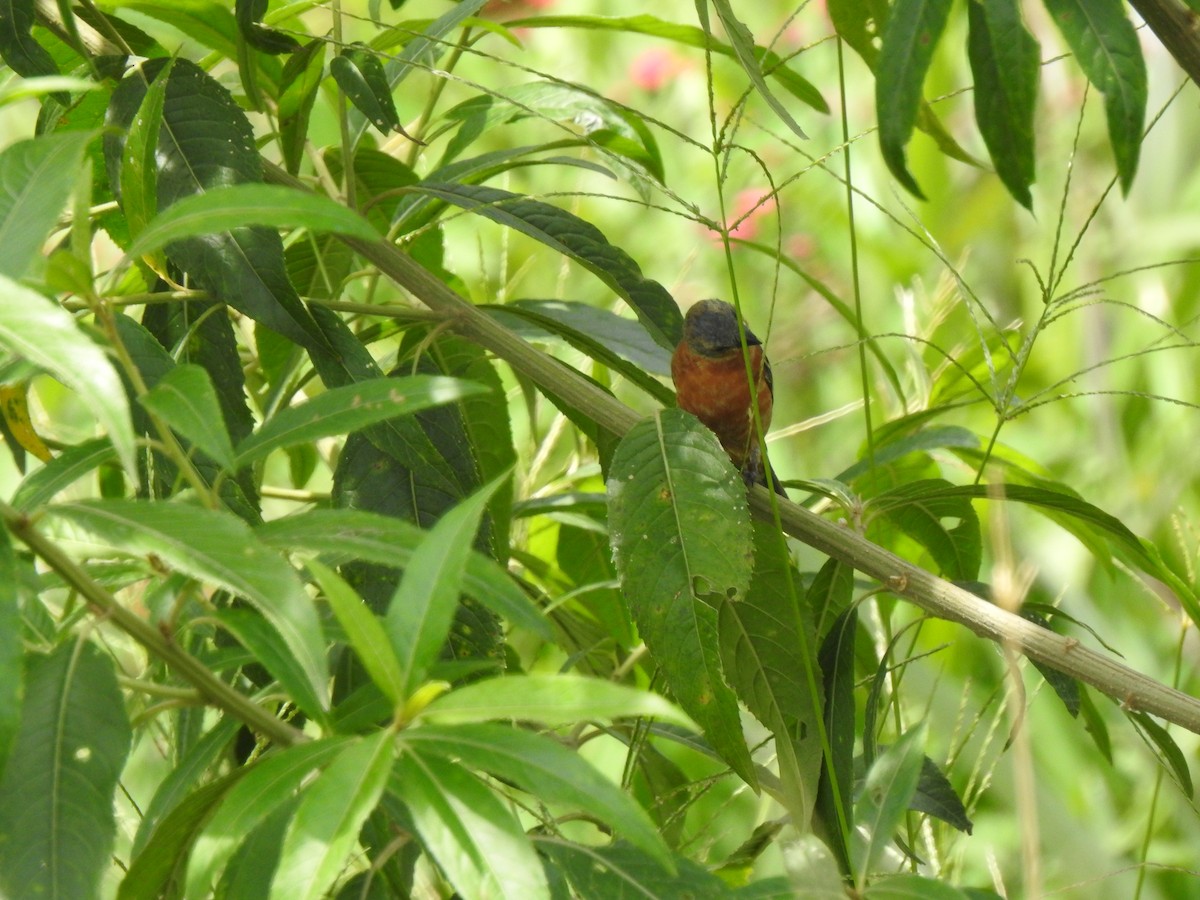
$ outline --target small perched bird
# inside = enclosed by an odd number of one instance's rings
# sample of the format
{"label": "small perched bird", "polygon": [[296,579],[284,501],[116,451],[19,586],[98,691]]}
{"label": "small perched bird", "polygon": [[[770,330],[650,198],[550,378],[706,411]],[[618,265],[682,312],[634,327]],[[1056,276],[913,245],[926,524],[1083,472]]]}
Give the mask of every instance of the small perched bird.
{"label": "small perched bird", "polygon": [[[764,464],[755,429],[737,314],[733,306],[720,300],[711,299],[698,302],[687,311],[684,324],[684,335],[672,357],[671,369],[679,407],[693,414],[717,436],[722,446],[747,483],[768,484]],[[760,340],[749,328],[742,325],[755,386],[754,391],[763,434],[769,429],[773,408],[773,376]],[[772,472],[771,482],[779,494],[787,496]]]}

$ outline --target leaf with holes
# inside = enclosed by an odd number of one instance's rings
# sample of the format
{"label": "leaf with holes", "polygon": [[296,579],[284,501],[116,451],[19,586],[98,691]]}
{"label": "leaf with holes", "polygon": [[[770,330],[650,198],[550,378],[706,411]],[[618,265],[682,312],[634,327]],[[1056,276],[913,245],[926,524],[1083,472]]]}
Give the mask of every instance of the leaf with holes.
{"label": "leaf with holes", "polygon": [[683,709],[700,723],[713,747],[749,784],[757,784],[741,728],[735,696],[725,682],[718,650],[718,608],[722,602],[742,600],[750,583],[752,539],[744,484],[715,438],[693,415],[671,408],[637,424],[618,445],[608,475],[610,537],[621,582],[632,615],[665,680]]}

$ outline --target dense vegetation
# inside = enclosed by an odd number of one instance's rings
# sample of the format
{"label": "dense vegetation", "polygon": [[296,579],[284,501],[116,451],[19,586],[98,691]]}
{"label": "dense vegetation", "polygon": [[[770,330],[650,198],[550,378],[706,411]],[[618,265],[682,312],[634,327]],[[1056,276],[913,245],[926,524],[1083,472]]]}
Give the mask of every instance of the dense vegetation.
{"label": "dense vegetation", "polygon": [[[1191,375],[1200,313],[1196,91],[1188,9],[1167,0],[1138,0],[1136,17],[1118,0],[849,0],[639,5],[591,0],[82,0],[78,2],[1,4],[0,383],[0,895],[8,897],[788,897],[1189,896],[1198,867],[1190,760],[1196,749],[1197,384]],[[774,370],[775,422],[766,448],[791,501],[743,482],[711,432],[675,405],[668,367],[688,306],[707,296],[730,300],[764,342]]]}

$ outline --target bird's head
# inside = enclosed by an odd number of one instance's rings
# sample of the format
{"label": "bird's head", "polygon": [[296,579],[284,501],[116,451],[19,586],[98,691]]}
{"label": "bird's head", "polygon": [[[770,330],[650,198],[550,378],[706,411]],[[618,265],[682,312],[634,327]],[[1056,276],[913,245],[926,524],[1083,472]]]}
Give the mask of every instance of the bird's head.
{"label": "bird's head", "polygon": [[[684,339],[692,351],[707,356],[717,356],[741,347],[736,310],[731,304],[715,299],[707,299],[698,302],[687,311],[684,324]],[[745,337],[747,346],[760,345],[762,341],[746,326]]]}

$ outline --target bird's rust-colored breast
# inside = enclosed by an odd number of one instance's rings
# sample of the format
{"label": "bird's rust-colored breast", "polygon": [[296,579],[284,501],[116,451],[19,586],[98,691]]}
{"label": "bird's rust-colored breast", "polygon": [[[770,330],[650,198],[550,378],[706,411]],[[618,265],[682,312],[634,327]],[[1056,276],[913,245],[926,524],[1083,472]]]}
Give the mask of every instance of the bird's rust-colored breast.
{"label": "bird's rust-colored breast", "polygon": [[[672,358],[672,376],[676,386],[679,407],[693,414],[716,435],[736,467],[742,469],[756,444],[750,403],[751,393],[740,348],[716,355],[706,356],[693,352],[684,341],[679,344]],[[763,352],[761,346],[752,345],[747,348],[757,387],[756,393],[763,433],[769,428],[772,409],[771,389],[763,375]]]}

